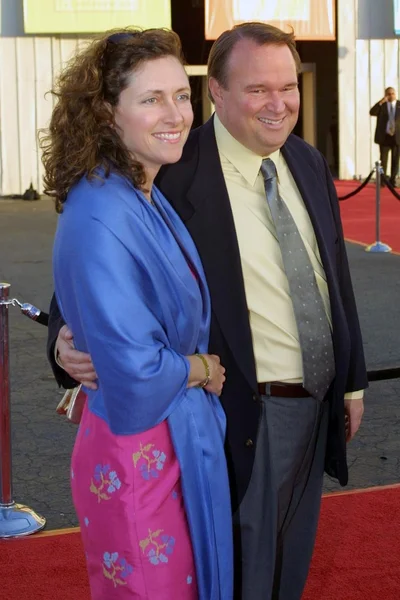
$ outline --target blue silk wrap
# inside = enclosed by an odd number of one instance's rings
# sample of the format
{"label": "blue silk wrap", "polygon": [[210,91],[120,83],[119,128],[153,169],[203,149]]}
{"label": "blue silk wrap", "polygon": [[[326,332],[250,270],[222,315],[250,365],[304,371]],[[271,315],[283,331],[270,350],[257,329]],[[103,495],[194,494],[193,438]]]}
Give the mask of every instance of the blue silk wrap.
{"label": "blue silk wrap", "polygon": [[97,391],[86,390],[91,411],[106,421],[113,433],[119,435],[140,433],[167,419],[181,470],[183,492],[195,559],[200,600],[231,600],[233,583],[231,514],[228,479],[224,453],[225,416],[217,397],[197,388],[187,389],[189,364],[185,356],[207,351],[210,319],[210,301],[201,262],[193,242],[182,222],[159,191],[153,187],[154,206],[123,177],[112,173],[108,178],[89,180],[83,177],[71,190],[59,219],[54,245],[53,262],[56,297],[63,317],[73,332],[76,349],[90,353],[99,378]]}

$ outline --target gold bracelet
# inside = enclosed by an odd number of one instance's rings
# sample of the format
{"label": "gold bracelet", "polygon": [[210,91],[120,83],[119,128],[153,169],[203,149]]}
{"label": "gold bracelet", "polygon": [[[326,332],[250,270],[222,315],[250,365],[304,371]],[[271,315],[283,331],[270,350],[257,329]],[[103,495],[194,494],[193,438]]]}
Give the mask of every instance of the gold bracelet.
{"label": "gold bracelet", "polygon": [[201,388],[202,388],[206,387],[209,383],[211,378],[210,375],[210,370],[208,362],[202,354],[196,353],[195,356],[197,356],[202,362],[205,368],[206,376],[204,380],[197,386]]}

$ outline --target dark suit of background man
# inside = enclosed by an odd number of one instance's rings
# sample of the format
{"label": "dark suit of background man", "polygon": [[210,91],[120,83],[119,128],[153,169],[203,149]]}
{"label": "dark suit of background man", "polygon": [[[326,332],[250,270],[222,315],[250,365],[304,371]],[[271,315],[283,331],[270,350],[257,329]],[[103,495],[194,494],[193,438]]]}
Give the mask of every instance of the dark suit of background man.
{"label": "dark suit of background man", "polygon": [[400,103],[396,98],[396,93],[394,88],[390,87],[385,89],[385,96],[370,109],[370,115],[377,117],[377,119],[374,142],[380,146],[380,159],[384,173],[387,175],[387,165],[389,152],[391,152],[391,169],[390,182],[395,185],[398,172],[399,164],[400,128]]}
{"label": "dark suit of background man", "polygon": [[[183,220],[197,245],[206,273],[212,300],[210,351],[219,355],[226,370],[226,382],[221,396],[228,422],[226,453],[229,467],[235,535],[236,598],[242,600],[300,600],[311,560],[319,513],[324,467],[343,484],[347,484],[346,443],[358,430],[363,410],[363,390],[367,384],[361,337],[345,248],[336,193],[326,162],[318,151],[291,133],[299,115],[298,75],[300,62],[292,36],[266,24],[246,23],[222,34],[211,50],[208,66],[209,86],[217,114],[190,135],[180,162],[163,168],[156,182]],[[65,372],[54,364],[55,348],[68,374],[92,386],[95,375],[90,360],[71,348],[71,340],[53,298],[49,336],[49,354],[59,382],[69,382]],[[324,333],[310,337],[311,327]]]}

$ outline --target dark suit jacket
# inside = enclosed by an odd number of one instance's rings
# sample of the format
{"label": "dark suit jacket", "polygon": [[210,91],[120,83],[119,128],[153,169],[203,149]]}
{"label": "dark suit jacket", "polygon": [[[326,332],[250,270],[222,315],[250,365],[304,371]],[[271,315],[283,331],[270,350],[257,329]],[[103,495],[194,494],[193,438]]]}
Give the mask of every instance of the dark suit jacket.
{"label": "dark suit jacket", "polygon": [[[230,474],[233,509],[241,502],[250,479],[254,458],[260,407],[252,342],[239,250],[230,203],[221,167],[214,133],[213,118],[192,132],[185,146],[182,158],[178,163],[163,167],[157,178],[157,184],[181,217],[192,236],[202,259],[211,295],[212,305],[212,318],[210,340],[210,352],[218,354],[226,370],[226,381],[221,399],[228,418],[227,442],[226,447]],[[326,465],[327,471],[345,486],[347,479],[344,421],[344,392],[367,388],[367,382],[361,338],[344,243],[336,192],[326,163],[321,154],[296,136],[291,135],[282,149],[283,154],[295,179],[311,217],[328,281],[332,311],[336,372],[336,377],[327,398],[330,404],[330,418]],[[53,319],[49,331],[49,357],[54,367],[53,350],[60,323],[53,305]],[[58,382],[64,382],[57,370]]]}
{"label": "dark suit jacket", "polygon": [[[389,119],[388,106],[387,102],[380,105],[378,101],[370,110],[370,116],[376,116],[377,118],[374,141],[380,145],[384,145],[385,141],[386,132],[387,124]],[[400,146],[400,102],[398,99],[396,103],[395,122],[395,136],[396,144]]]}

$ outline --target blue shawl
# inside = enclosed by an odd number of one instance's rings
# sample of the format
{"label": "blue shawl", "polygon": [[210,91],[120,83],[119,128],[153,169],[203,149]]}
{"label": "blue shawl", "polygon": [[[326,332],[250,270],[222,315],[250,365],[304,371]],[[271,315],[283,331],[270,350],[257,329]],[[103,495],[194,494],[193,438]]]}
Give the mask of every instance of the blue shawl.
{"label": "blue shawl", "polygon": [[[63,317],[73,331],[76,348],[90,354],[99,379],[98,391],[85,390],[88,395],[89,409],[106,421],[114,434],[125,435],[140,433],[167,419],[176,454],[180,464],[184,499],[192,540],[200,600],[231,600],[233,594],[232,529],[228,479],[224,453],[225,417],[217,397],[197,388],[187,389],[189,364],[185,356],[200,352],[207,352],[210,320],[210,300],[201,262],[191,237],[171,206],[157,189],[153,188],[154,206],[123,177],[113,174],[103,180],[82,178],[71,190],[59,220],[54,245],[53,262],[56,297]],[[188,269],[188,262],[196,276]]]}

